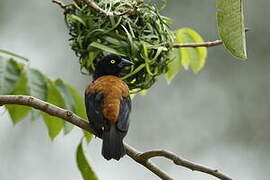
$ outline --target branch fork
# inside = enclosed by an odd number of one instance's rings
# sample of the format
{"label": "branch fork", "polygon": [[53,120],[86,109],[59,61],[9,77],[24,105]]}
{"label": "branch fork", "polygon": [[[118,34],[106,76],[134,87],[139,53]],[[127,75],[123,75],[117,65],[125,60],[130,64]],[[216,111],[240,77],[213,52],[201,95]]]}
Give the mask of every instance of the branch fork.
{"label": "branch fork", "polygon": [[[174,180],[169,175],[158,167],[152,162],[151,163],[151,158],[158,157],[163,157],[167,159],[172,160],[176,165],[185,167],[193,171],[197,171],[214,176],[222,180],[231,180],[233,179],[219,172],[215,168],[214,170],[182,159],[175,154],[171,152],[163,150],[154,150],[142,153],[137,150],[129,145],[124,143],[127,155],[140,164],[148,169],[163,180]],[[87,121],[81,118],[72,112],[41,100],[31,96],[19,95],[0,95],[0,106],[10,104],[22,105],[32,107],[39,110],[47,113],[51,115],[62,119],[69,122],[78,127],[87,131],[92,132],[92,130]]]}

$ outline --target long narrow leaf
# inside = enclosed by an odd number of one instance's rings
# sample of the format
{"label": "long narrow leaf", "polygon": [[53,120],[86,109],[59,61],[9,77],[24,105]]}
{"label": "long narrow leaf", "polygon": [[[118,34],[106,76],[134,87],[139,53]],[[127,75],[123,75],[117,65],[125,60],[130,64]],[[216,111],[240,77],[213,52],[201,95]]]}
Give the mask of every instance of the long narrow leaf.
{"label": "long narrow leaf", "polygon": [[90,165],[88,160],[87,159],[87,158],[84,151],[82,142],[78,145],[76,153],[77,166],[80,171],[82,176],[84,180],[98,180],[98,179]]}
{"label": "long narrow leaf", "polygon": [[109,53],[116,54],[121,56],[125,56],[125,55],[115,49],[109,47],[101,44],[97,42],[93,42],[92,44],[91,42],[91,46],[107,52]]}
{"label": "long narrow leaf", "polygon": [[0,53],[15,57],[21,59],[25,61],[29,61],[29,59],[20,55],[14,53],[6,50],[0,49]]}

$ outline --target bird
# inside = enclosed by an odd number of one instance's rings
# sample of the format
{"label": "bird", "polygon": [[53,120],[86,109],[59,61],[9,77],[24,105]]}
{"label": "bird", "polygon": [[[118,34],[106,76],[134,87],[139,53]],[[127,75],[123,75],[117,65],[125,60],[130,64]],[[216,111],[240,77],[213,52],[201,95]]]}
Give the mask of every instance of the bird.
{"label": "bird", "polygon": [[114,54],[110,54],[103,57],[97,62],[95,70],[93,74],[93,79],[87,87],[85,91],[85,105],[88,119],[94,135],[102,139],[102,154],[105,159],[110,160],[112,159],[119,160],[126,154],[125,149],[123,143],[123,139],[126,135],[128,131],[130,120],[129,122],[129,117],[131,109],[131,98],[130,98],[128,85],[119,77],[123,69],[128,66],[135,64],[128,60],[123,57]]}

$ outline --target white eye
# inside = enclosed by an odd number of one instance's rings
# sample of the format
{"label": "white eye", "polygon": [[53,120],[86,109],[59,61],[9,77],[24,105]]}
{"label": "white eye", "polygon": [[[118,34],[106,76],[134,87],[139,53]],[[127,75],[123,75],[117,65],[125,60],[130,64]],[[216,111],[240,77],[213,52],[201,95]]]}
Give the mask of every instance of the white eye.
{"label": "white eye", "polygon": [[110,62],[111,64],[115,64],[117,62],[115,60],[111,60]]}

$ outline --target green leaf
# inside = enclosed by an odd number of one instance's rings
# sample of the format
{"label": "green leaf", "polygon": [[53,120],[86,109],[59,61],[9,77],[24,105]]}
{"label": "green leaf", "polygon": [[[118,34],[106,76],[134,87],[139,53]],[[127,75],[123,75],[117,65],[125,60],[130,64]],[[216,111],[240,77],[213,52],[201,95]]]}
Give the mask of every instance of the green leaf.
{"label": "green leaf", "polygon": [[93,137],[93,134],[87,131],[83,130],[82,130],[84,134],[84,137],[87,143],[89,144],[91,141]]}
{"label": "green leaf", "polygon": [[181,64],[181,60],[179,50],[175,48],[175,49],[172,50],[170,55],[171,57],[169,58],[173,60],[168,64],[168,70],[165,76],[167,80],[168,84],[169,84],[180,70],[182,66]]}
{"label": "green leaf", "polygon": [[90,165],[88,161],[86,156],[85,155],[82,142],[78,145],[76,153],[76,156],[77,166],[80,171],[82,176],[84,180],[98,180],[98,179]]}
{"label": "green leaf", "polygon": [[[192,47],[188,47],[186,48],[180,48],[181,60],[182,64],[185,69],[188,69],[190,65],[194,73],[196,73],[198,72],[204,67],[207,55],[207,48],[203,47],[198,47],[194,48]],[[193,30],[189,28],[183,28],[176,31],[176,39],[177,43],[196,43],[203,42],[203,40],[199,34]]]}
{"label": "green leaf", "polygon": [[[86,113],[85,105],[83,97],[81,95],[77,89],[69,85],[67,85],[67,86],[69,90],[69,92],[70,92],[74,102],[75,109],[74,113],[81,117],[82,118],[87,120],[88,119]],[[92,139],[93,135],[89,132],[83,130],[84,136],[88,144]]]}
{"label": "green leaf", "polygon": [[28,95],[35,97],[44,101],[46,101],[48,93],[47,90],[48,92],[47,82],[45,77],[40,71],[30,68],[32,69],[27,69],[26,72],[27,83],[26,84]]}
{"label": "green leaf", "polygon": [[107,52],[110,53],[122,56],[126,56],[125,55],[117,50],[104,45],[97,42],[93,42],[92,44],[91,42],[91,47],[94,47]]}
{"label": "green leaf", "polygon": [[219,35],[223,43],[226,48],[231,54],[237,58],[243,59],[247,59],[246,46],[245,29],[244,25],[243,4],[243,0],[217,0],[217,10],[218,8],[217,17],[217,23],[218,27]]}
{"label": "green leaf", "polygon": [[140,91],[140,94],[144,96],[147,95],[148,90],[146,89],[144,89]]}
{"label": "green leaf", "polygon": [[72,87],[72,86],[67,84],[67,87],[73,99],[75,108],[74,113],[76,114],[82,118],[87,120],[86,110],[85,107],[84,100],[82,96],[76,88]]}
{"label": "green leaf", "polygon": [[74,22],[78,22],[82,24],[82,25],[86,27],[86,25],[85,21],[81,18],[75,15],[71,14],[67,14],[67,18],[72,21]]}
{"label": "green leaf", "polygon": [[[27,115],[31,109],[32,108],[24,106],[16,105],[5,105],[9,113],[13,123],[14,124],[18,123],[20,121],[27,116]],[[28,94],[26,88],[26,76],[24,72],[21,75],[19,82],[16,87],[14,91],[10,94],[15,95],[19,94],[22,95],[26,95]]]}
{"label": "green leaf", "polygon": [[131,35],[127,29],[126,30],[125,26],[121,25],[125,32],[129,41],[130,48],[131,54],[133,57],[135,54],[135,49],[133,39]]}
{"label": "green leaf", "polygon": [[[9,94],[20,95],[28,95],[33,96],[42,100],[47,100],[47,83],[45,79],[44,75],[37,70],[33,69],[24,69],[20,74],[20,79],[18,84],[14,91]],[[40,111],[36,110],[35,109],[23,106],[15,105],[6,105],[7,108],[13,122],[15,124],[21,120],[26,117],[30,110],[32,109],[31,113],[32,115],[32,119],[37,119],[40,115]],[[20,72],[20,68],[24,68],[23,66],[11,59],[9,60],[15,67],[15,64]],[[7,76],[8,72],[4,74]],[[2,77],[1,74],[0,77]],[[9,69],[11,68],[10,66]]]}
{"label": "green leaf", "polygon": [[19,65],[12,59],[7,59],[5,58],[0,56],[0,94],[2,94],[2,95],[11,93],[15,88],[20,79],[20,77],[21,71]]}
{"label": "green leaf", "polygon": [[[75,112],[75,107],[76,107],[74,103],[73,98],[66,83],[65,83],[60,79],[58,78],[54,83],[57,88],[59,91],[61,95],[63,100],[64,100],[65,106],[67,109],[73,112]],[[74,125],[66,121],[64,121],[64,133],[65,135],[72,131]]]}
{"label": "green leaf", "polygon": [[31,120],[36,120],[37,119],[41,116],[41,112],[39,110],[32,108],[31,115]]}
{"label": "green leaf", "polygon": [[[26,69],[24,73],[25,73],[26,79],[26,85],[27,95],[29,95],[45,101],[47,100],[48,92],[47,82],[45,77],[40,71],[30,68],[31,69]],[[32,120],[34,120],[38,118],[41,114],[41,112],[32,108],[31,116],[32,114]]]}
{"label": "green leaf", "polygon": [[[52,116],[46,113],[43,113],[42,115],[45,123],[47,127],[49,135],[52,140],[58,135],[63,128],[64,127],[64,123],[62,119]],[[64,101],[60,93],[57,88],[54,84],[50,79],[47,79],[48,93],[48,95],[47,102],[53,104],[62,108],[66,108],[65,105]]]}

